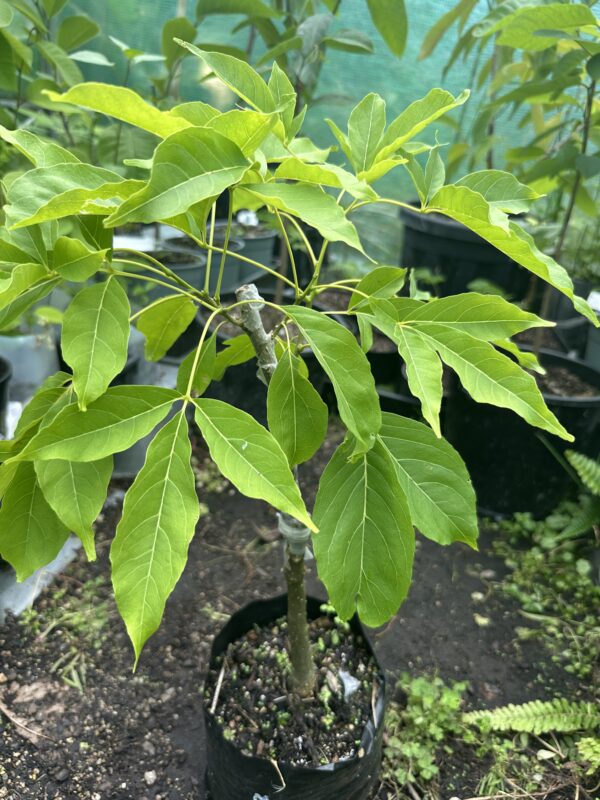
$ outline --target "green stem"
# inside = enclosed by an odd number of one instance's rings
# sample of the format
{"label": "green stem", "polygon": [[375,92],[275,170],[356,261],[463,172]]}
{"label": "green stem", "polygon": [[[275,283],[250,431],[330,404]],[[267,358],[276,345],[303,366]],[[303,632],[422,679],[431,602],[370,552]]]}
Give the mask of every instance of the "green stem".
{"label": "green stem", "polygon": [[229,192],[228,215],[227,224],[224,241],[224,245],[219,266],[219,270],[216,287],[215,296],[217,303],[219,302],[220,294],[228,248],[233,216],[233,196],[231,190]]}
{"label": "green stem", "polygon": [[291,266],[294,284],[295,294],[296,299],[298,299],[299,293],[299,285],[298,276],[294,254],[289,237],[285,228],[285,224],[278,210],[274,209],[276,218],[286,247],[290,266]]}
{"label": "green stem", "polygon": [[211,208],[211,217],[209,239],[209,244],[206,267],[205,278],[205,283],[204,290],[206,294],[210,294],[210,277],[212,257],[214,235],[216,212],[216,201]]}

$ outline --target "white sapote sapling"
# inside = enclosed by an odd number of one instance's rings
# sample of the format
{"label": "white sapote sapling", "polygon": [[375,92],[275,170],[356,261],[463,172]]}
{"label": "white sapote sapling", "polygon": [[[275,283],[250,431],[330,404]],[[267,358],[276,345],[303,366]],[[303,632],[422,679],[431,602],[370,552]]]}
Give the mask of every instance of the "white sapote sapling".
{"label": "white sapote sapling", "polygon": [[[364,253],[353,219],[356,210],[374,203],[405,204],[378,195],[372,184],[393,169],[408,169],[425,214],[443,214],[458,220],[563,294],[596,325],[596,315],[575,295],[568,274],[507,216],[514,200],[528,193],[509,173],[500,181],[464,178],[459,185],[447,184],[439,149],[415,141],[426,127],[468,99],[435,88],[387,124],[384,99],[371,93],[351,111],[346,132],[331,126],[346,165],[329,163],[329,153],[299,134],[295,89],[275,63],[267,82],[244,61],[181,43],[237,94],[244,107],[222,112],[200,101],[162,111],[147,104],[130,89],[91,83],[78,85],[50,99],[103,113],[153,134],[157,144],[143,181],[88,164],[44,157],[47,144],[13,131],[10,139],[34,164],[7,189],[6,227],[0,235],[0,322],[4,326],[66,279],[83,284],[66,313],[62,333],[62,349],[71,371],[49,378],[27,406],[13,440],[1,448],[0,554],[14,566],[21,581],[55,556],[71,531],[80,537],[90,558],[94,557],[93,524],[105,500],[113,454],[131,446],[172,415],[152,440],[144,466],[127,492],[111,550],[112,575],[116,600],[138,658],[146,641],[158,629],[166,602],[183,570],[199,514],[188,433],[190,410],[218,468],[243,494],[266,501],[282,514],[281,529],[288,542],[290,689],[309,696],[314,686],[314,669],[307,631],[303,549],[311,534],[318,572],[341,619],[358,612],[365,625],[378,626],[395,614],[408,592],[412,570],[415,529],[444,546],[459,540],[476,547],[475,497],[463,462],[441,435],[442,367],[450,366],[474,400],[511,409],[531,424],[567,440],[572,438],[545,405],[534,378],[524,368],[537,368],[536,358],[519,350],[510,337],[526,329],[550,324],[498,297],[470,293],[429,301],[398,295],[405,281],[405,269],[377,265],[360,281],[323,282],[321,271],[328,244],[338,241]],[[234,256],[279,278],[292,293],[288,305],[263,301],[254,286],[240,286],[234,303],[220,300],[233,210],[265,208],[279,227],[289,259],[290,277],[238,254]],[[111,248],[113,227],[131,222],[172,224],[207,253],[205,289],[197,290],[148,254],[116,255]],[[206,322],[196,348],[181,364],[176,388],[110,385],[125,363],[131,321],[146,335],[146,356],[159,360],[201,308]],[[410,389],[419,400],[426,424],[382,411],[367,357],[374,327],[393,340],[405,362]],[[296,479],[297,466],[314,456],[326,436],[327,409],[309,378],[303,354],[308,346],[330,380],[346,435],[321,476],[313,515],[309,515]],[[231,404],[202,396],[229,366],[257,358],[258,378],[268,384],[267,428]],[[316,228],[325,241],[318,254],[306,243],[313,270],[308,285],[300,286],[286,225],[304,237],[302,225]],[[312,308],[314,299],[331,285],[349,294],[348,312],[357,320],[361,341],[328,314]],[[169,294],[132,313],[122,282],[124,278],[169,287]],[[212,242],[215,201],[229,191],[231,211],[222,248]],[[240,330],[218,353],[215,325],[234,323]],[[69,219],[73,231],[66,249],[57,222]],[[264,320],[278,318],[269,331]]]}

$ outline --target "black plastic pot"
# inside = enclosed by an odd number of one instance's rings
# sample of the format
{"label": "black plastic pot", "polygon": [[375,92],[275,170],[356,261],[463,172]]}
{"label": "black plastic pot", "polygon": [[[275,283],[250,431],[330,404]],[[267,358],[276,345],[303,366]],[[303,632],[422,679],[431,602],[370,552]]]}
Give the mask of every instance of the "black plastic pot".
{"label": "black plastic pot", "polygon": [[0,356],[0,438],[5,437],[7,432],[6,429],[6,422],[9,399],[9,386],[12,373],[12,367],[9,361]]}
{"label": "black plastic pot", "polygon": [[454,390],[448,400],[444,433],[464,459],[474,484],[479,510],[486,515],[505,516],[526,510],[538,518],[546,516],[567,493],[572,481],[558,457],[569,447],[596,458],[600,450],[600,371],[577,359],[572,359],[555,351],[541,350],[540,361],[546,368],[553,365],[565,367],[599,390],[593,397],[573,397],[544,394],[546,404],[568,431],[575,436],[575,443],[569,443],[527,424],[513,412],[485,404],[475,403],[461,387]]}
{"label": "black plastic pot", "polygon": [[436,214],[423,214],[403,208],[399,212],[404,225],[404,237],[400,265],[409,268],[426,267],[446,278],[439,286],[439,292],[443,297],[468,291],[468,286],[474,279],[486,279],[501,288],[514,299],[522,299],[526,294],[530,280],[529,273],[465,226],[447,217]]}
{"label": "black plastic pot", "polygon": [[[571,300],[562,293],[550,288],[551,295],[549,319],[556,321],[554,332],[560,343],[567,351],[575,354],[579,357],[583,357],[585,352],[589,329],[592,327],[587,319],[575,311]],[[575,279],[574,284],[575,293],[579,296],[586,298],[589,294],[593,287],[589,281],[581,279]]]}
{"label": "black plastic pot", "polygon": [[[315,768],[297,767],[278,762],[278,772],[269,760],[244,755],[234,744],[223,737],[221,728],[208,709],[204,709],[207,737],[207,783],[211,800],[305,800],[366,800],[377,781],[381,758],[385,703],[385,677],[381,671],[379,694],[374,705],[376,721],[369,721],[362,735],[361,748],[365,755]],[[284,616],[287,611],[287,597],[283,595],[272,599],[255,601],[234,614],[213,641],[210,667],[215,670],[215,659],[226,651],[228,644],[241,637],[255,625],[266,625]],[[309,597],[307,605],[309,618],[314,619],[322,615],[320,608],[323,601]],[[367,649],[372,652],[360,622],[356,616],[350,622],[352,631],[365,639]],[[275,787],[281,786],[281,776],[285,782],[285,788],[281,790]]]}

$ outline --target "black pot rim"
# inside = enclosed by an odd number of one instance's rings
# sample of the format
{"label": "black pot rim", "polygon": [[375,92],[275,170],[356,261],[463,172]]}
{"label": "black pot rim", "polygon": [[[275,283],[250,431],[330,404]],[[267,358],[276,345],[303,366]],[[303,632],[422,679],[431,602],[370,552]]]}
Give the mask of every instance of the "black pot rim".
{"label": "black pot rim", "polygon": [[[354,634],[362,636],[376,659],[379,670],[379,692],[374,707],[377,719],[373,721],[373,714],[367,723],[361,737],[361,746],[367,744],[372,737],[372,730],[377,729],[384,724],[387,689],[385,673],[381,668],[373,652],[357,614],[349,622]],[[286,593],[269,598],[253,600],[234,613],[213,639],[209,664],[211,669],[215,656],[215,643],[218,637],[224,633],[234,617],[242,612],[251,612],[273,604],[280,604],[284,607],[288,606]],[[222,741],[223,745],[234,750],[243,758],[252,761],[263,762],[267,760],[256,756],[246,755],[232,742],[224,738],[221,727],[207,706],[203,701],[203,709],[206,721],[213,727]],[[283,767],[308,774],[316,772],[328,772],[335,768],[339,769],[356,761],[360,756],[356,756],[316,767],[310,767],[291,765],[283,761],[277,762]],[[320,611],[320,606],[328,601],[307,594],[307,605],[309,615],[316,604]],[[286,614],[284,609],[281,614]]]}

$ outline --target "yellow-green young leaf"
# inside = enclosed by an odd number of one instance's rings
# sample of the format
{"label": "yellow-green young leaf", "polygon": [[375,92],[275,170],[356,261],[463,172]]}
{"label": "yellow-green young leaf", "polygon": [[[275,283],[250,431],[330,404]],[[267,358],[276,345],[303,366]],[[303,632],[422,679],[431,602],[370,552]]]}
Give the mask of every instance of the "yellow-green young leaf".
{"label": "yellow-green young leaf", "polygon": [[64,84],[71,86],[83,82],[83,77],[81,71],[74,61],[69,56],[59,45],[51,41],[38,41],[37,46],[43,57],[55,68],[56,72]]}
{"label": "yellow-green young leaf", "polygon": [[347,218],[343,209],[334,198],[318,186],[311,185],[278,183],[272,182],[260,184],[250,184],[244,187],[247,192],[269,206],[286,212],[297,217],[310,226],[316,228],[327,241],[341,241],[364,253],[355,227]]}
{"label": "yellow-green young leaf", "polygon": [[86,43],[95,37],[100,31],[100,27],[95,21],[84,15],[75,15],[67,17],[62,20],[57,33],[57,43],[63,50],[69,53],[80,48]]}
{"label": "yellow-green young leaf", "polygon": [[17,130],[10,130],[0,125],[0,138],[14,146],[24,156],[37,167],[47,167],[62,163],[79,163],[79,159],[67,150],[55,143],[44,140],[35,134],[25,129]]}
{"label": "yellow-green young leaf", "polygon": [[463,541],[476,549],[478,534],[475,494],[467,470],[460,456],[448,442],[435,436],[429,427],[420,422],[390,413],[384,412],[380,438],[396,465],[398,477],[407,498],[412,520],[416,528],[425,536],[443,545],[448,545],[455,541]]}
{"label": "yellow-green young leaf", "polygon": [[292,180],[333,187],[344,190],[357,199],[375,199],[377,195],[373,189],[365,182],[356,178],[353,174],[336,165],[330,164],[307,164],[294,156],[281,162],[275,173],[276,178]]}
{"label": "yellow-green young leaf", "polygon": [[46,267],[41,264],[33,263],[22,263],[15,266],[6,278],[0,280],[0,309],[4,309],[24,292],[37,284],[44,276],[48,276],[48,271]]}
{"label": "yellow-green young leaf", "polygon": [[422,415],[431,426],[437,437],[441,437],[440,414],[443,390],[442,383],[442,364],[433,346],[415,330],[403,326],[397,328],[394,339],[398,346],[399,352],[406,364],[407,378],[411,393],[420,400]]}
{"label": "yellow-green young leaf", "polygon": [[2,500],[0,511],[0,556],[13,566],[16,572],[18,581],[23,581],[39,568],[51,562],[57,555],[68,537],[69,531],[58,518],[46,501],[37,480],[33,463],[20,463],[15,471]]}
{"label": "yellow-green young leaf", "polygon": [[192,125],[183,118],[167,112],[163,112],[142,99],[138,93],[130,89],[103,83],[89,82],[78,85],[61,94],[54,92],[47,93],[52,101],[63,104],[67,103],[101,113],[135,126],[163,138]]}
{"label": "yellow-green young leaf", "polygon": [[348,307],[352,308],[365,299],[364,295],[368,295],[371,298],[386,298],[393,297],[404,286],[407,270],[403,268],[388,266],[380,266],[372,270],[354,287],[356,291],[351,295]]}
{"label": "yellow-green young leaf", "polygon": [[221,194],[225,189],[241,180],[250,165],[237,145],[214,131],[203,128],[190,128],[174,134],[161,143],[155,151],[150,179],[143,188],[123,203],[107,220],[107,225],[113,227],[129,221],[150,222],[167,219],[186,212],[193,205],[209,197]]}
{"label": "yellow-green young leaf", "polygon": [[33,169],[19,177],[12,183],[7,195],[7,216],[12,228],[19,228],[50,220],[54,220],[81,213],[93,213],[108,214],[122,199],[127,197],[143,185],[141,181],[123,179],[114,172],[85,164],[60,164],[52,166]]}
{"label": "yellow-green young leaf", "polygon": [[13,10],[7,1],[8,0],[0,0],[0,28],[7,28],[11,23],[13,19],[14,15]]}
{"label": "yellow-green young leaf", "polygon": [[352,164],[357,175],[360,176],[371,168],[379,149],[386,123],[386,108],[385,101],[377,93],[370,93],[359,102],[351,112],[348,123],[348,138],[352,160]]}
{"label": "yellow-green young leaf", "polygon": [[217,355],[214,362],[213,373],[213,378],[218,381],[221,380],[226,371],[229,367],[238,365],[246,362],[255,357],[256,353],[252,344],[249,338],[246,334],[241,334],[224,342],[224,347]]}
{"label": "yellow-green young leaf", "polygon": [[381,414],[375,384],[367,358],[350,331],[326,315],[309,308],[298,306],[287,306],[284,310],[296,323],[317,359],[331,380],[336,395],[339,413],[342,420],[364,449],[371,447],[381,425]]}
{"label": "yellow-green young leaf", "polygon": [[323,443],[327,431],[328,419],[328,408],[302,371],[303,362],[286,347],[279,361],[268,386],[267,405],[268,428],[279,443],[292,467],[310,459]]}
{"label": "yellow-green young leaf", "polygon": [[344,442],[333,455],[321,478],[315,504],[314,516],[320,532],[312,539],[319,576],[327,588],[330,599],[342,619],[349,619],[357,610],[364,624],[375,627],[384,623],[396,612],[407,595],[411,580],[414,551],[414,535],[406,497],[399,480],[395,466],[385,448],[378,440],[372,449],[351,461],[352,443]]}
{"label": "yellow-green young leaf", "polygon": [[591,8],[583,4],[566,4],[558,2],[540,6],[520,8],[502,20],[494,29],[501,30],[498,43],[512,48],[530,51],[540,51],[556,45],[556,35],[543,36],[542,31],[557,31],[572,32],[587,25],[597,26],[597,21]]}
{"label": "yellow-green young leaf", "polygon": [[507,213],[518,214],[528,212],[532,202],[541,196],[527,185],[521,183],[510,173],[499,170],[481,170],[461,178],[456,185],[465,186],[482,195],[492,207],[496,207]]}
{"label": "yellow-green young leaf", "polygon": [[62,409],[50,423],[39,431],[16,458],[20,460],[46,460],[59,459],[84,462],[101,460],[107,456],[127,449],[148,434],[165,418],[174,402],[179,398],[179,394],[173,390],[160,387],[132,385],[111,387],[84,412],[74,403]]}
{"label": "yellow-green young leaf", "polygon": [[246,103],[255,110],[267,113],[275,111],[275,102],[267,85],[257,72],[247,63],[227,54],[202,50],[192,44],[177,39],[179,44],[201,59],[219,78],[226,85]]}
{"label": "yellow-green young leaf", "polygon": [[136,326],[144,335],[146,339],[145,348],[145,357],[151,361],[157,361],[164,356],[169,349],[189,326],[197,314],[197,307],[191,299],[182,295],[176,295],[164,299],[153,305],[148,306],[137,319]]}
{"label": "yellow-green young leaf", "polygon": [[96,556],[94,540],[93,524],[101,511],[106,498],[108,486],[113,471],[113,458],[109,456],[97,462],[78,463],[64,460],[40,461],[34,465],[38,481],[46,500],[66,528],[76,534],[81,541],[89,560],[95,560]]}
{"label": "yellow-green young leaf", "polygon": [[73,372],[73,382],[82,410],[104,393],[113,379],[120,373],[126,364],[128,351],[130,304],[126,293],[115,278],[109,277],[106,281],[82,288],[67,308],[64,316],[61,343],[63,357]]}
{"label": "yellow-green young leaf", "polygon": [[[203,394],[210,384],[214,376],[215,369],[217,336],[216,333],[204,341],[198,361],[195,369],[191,387],[194,392],[199,396]],[[194,349],[182,362],[179,368],[177,378],[177,390],[182,394],[187,393],[192,371],[196,358],[196,352]]]}
{"label": "yellow-green young leaf", "polygon": [[163,26],[161,39],[162,45],[162,52],[165,57],[165,65],[170,70],[179,60],[183,58],[186,54],[175,40],[175,38],[193,41],[196,35],[196,26],[184,16],[167,20]]}
{"label": "yellow-green young leaf", "polygon": [[108,250],[97,250],[89,248],[80,240],[67,237],[60,237],[55,243],[53,253],[53,268],[69,281],[78,282],[85,282],[97,272],[103,264]]}
{"label": "yellow-green young leaf", "polygon": [[414,137],[426,127],[443,115],[467,101],[470,92],[466,90],[456,97],[444,90],[437,88],[431,90],[425,97],[412,103],[394,120],[390,124],[382,140],[382,146],[379,150],[376,161],[383,161],[393,154],[405,143]]}
{"label": "yellow-green young leaf", "polygon": [[145,642],[159,627],[167,599],[173,590],[185,566],[188,550],[200,512],[193,471],[190,462],[191,452],[186,415],[182,410],[161,430],[149,446],[145,464],[125,496],[123,511],[111,549],[112,577],[116,601],[134,648],[137,662]]}
{"label": "yellow-green young leaf", "polygon": [[254,18],[267,18],[279,16],[279,13],[261,0],[198,0],[196,7],[196,15],[199,19],[205,15],[216,14],[237,14]]}
{"label": "yellow-green young leaf", "polygon": [[406,44],[408,32],[408,21],[405,4],[405,0],[366,0],[374,24],[392,53],[399,57],[403,54]]}
{"label": "yellow-green young leaf", "polygon": [[518,263],[553,286],[572,300],[575,308],[597,326],[598,322],[596,315],[584,300],[575,296],[571,279],[565,269],[549,256],[542,253],[537,247],[532,237],[524,231],[515,223],[509,221],[507,216],[489,204],[482,195],[465,186],[448,185],[442,188],[432,199],[428,207],[429,212],[435,211],[446,215],[462,223]]}
{"label": "yellow-green young leaf", "polygon": [[228,479],[245,495],[263,500],[283,512],[297,519],[313,531],[317,530],[308,513],[285,454],[272,434],[248,414],[224,402],[210,399],[199,399],[194,401],[196,405],[196,421],[208,445],[211,457],[224,476]]}
{"label": "yellow-green young leaf", "polygon": [[206,127],[216,131],[237,145],[245,156],[251,157],[279,122],[278,116],[274,113],[268,114],[250,110],[235,109],[225,113],[215,116],[205,123]]}
{"label": "yellow-green young leaf", "polygon": [[[290,80],[283,69],[274,60],[268,86],[287,134],[286,141],[293,137],[292,129],[294,124],[294,115],[297,102],[297,94]],[[300,37],[292,37],[292,40],[298,39]]]}

